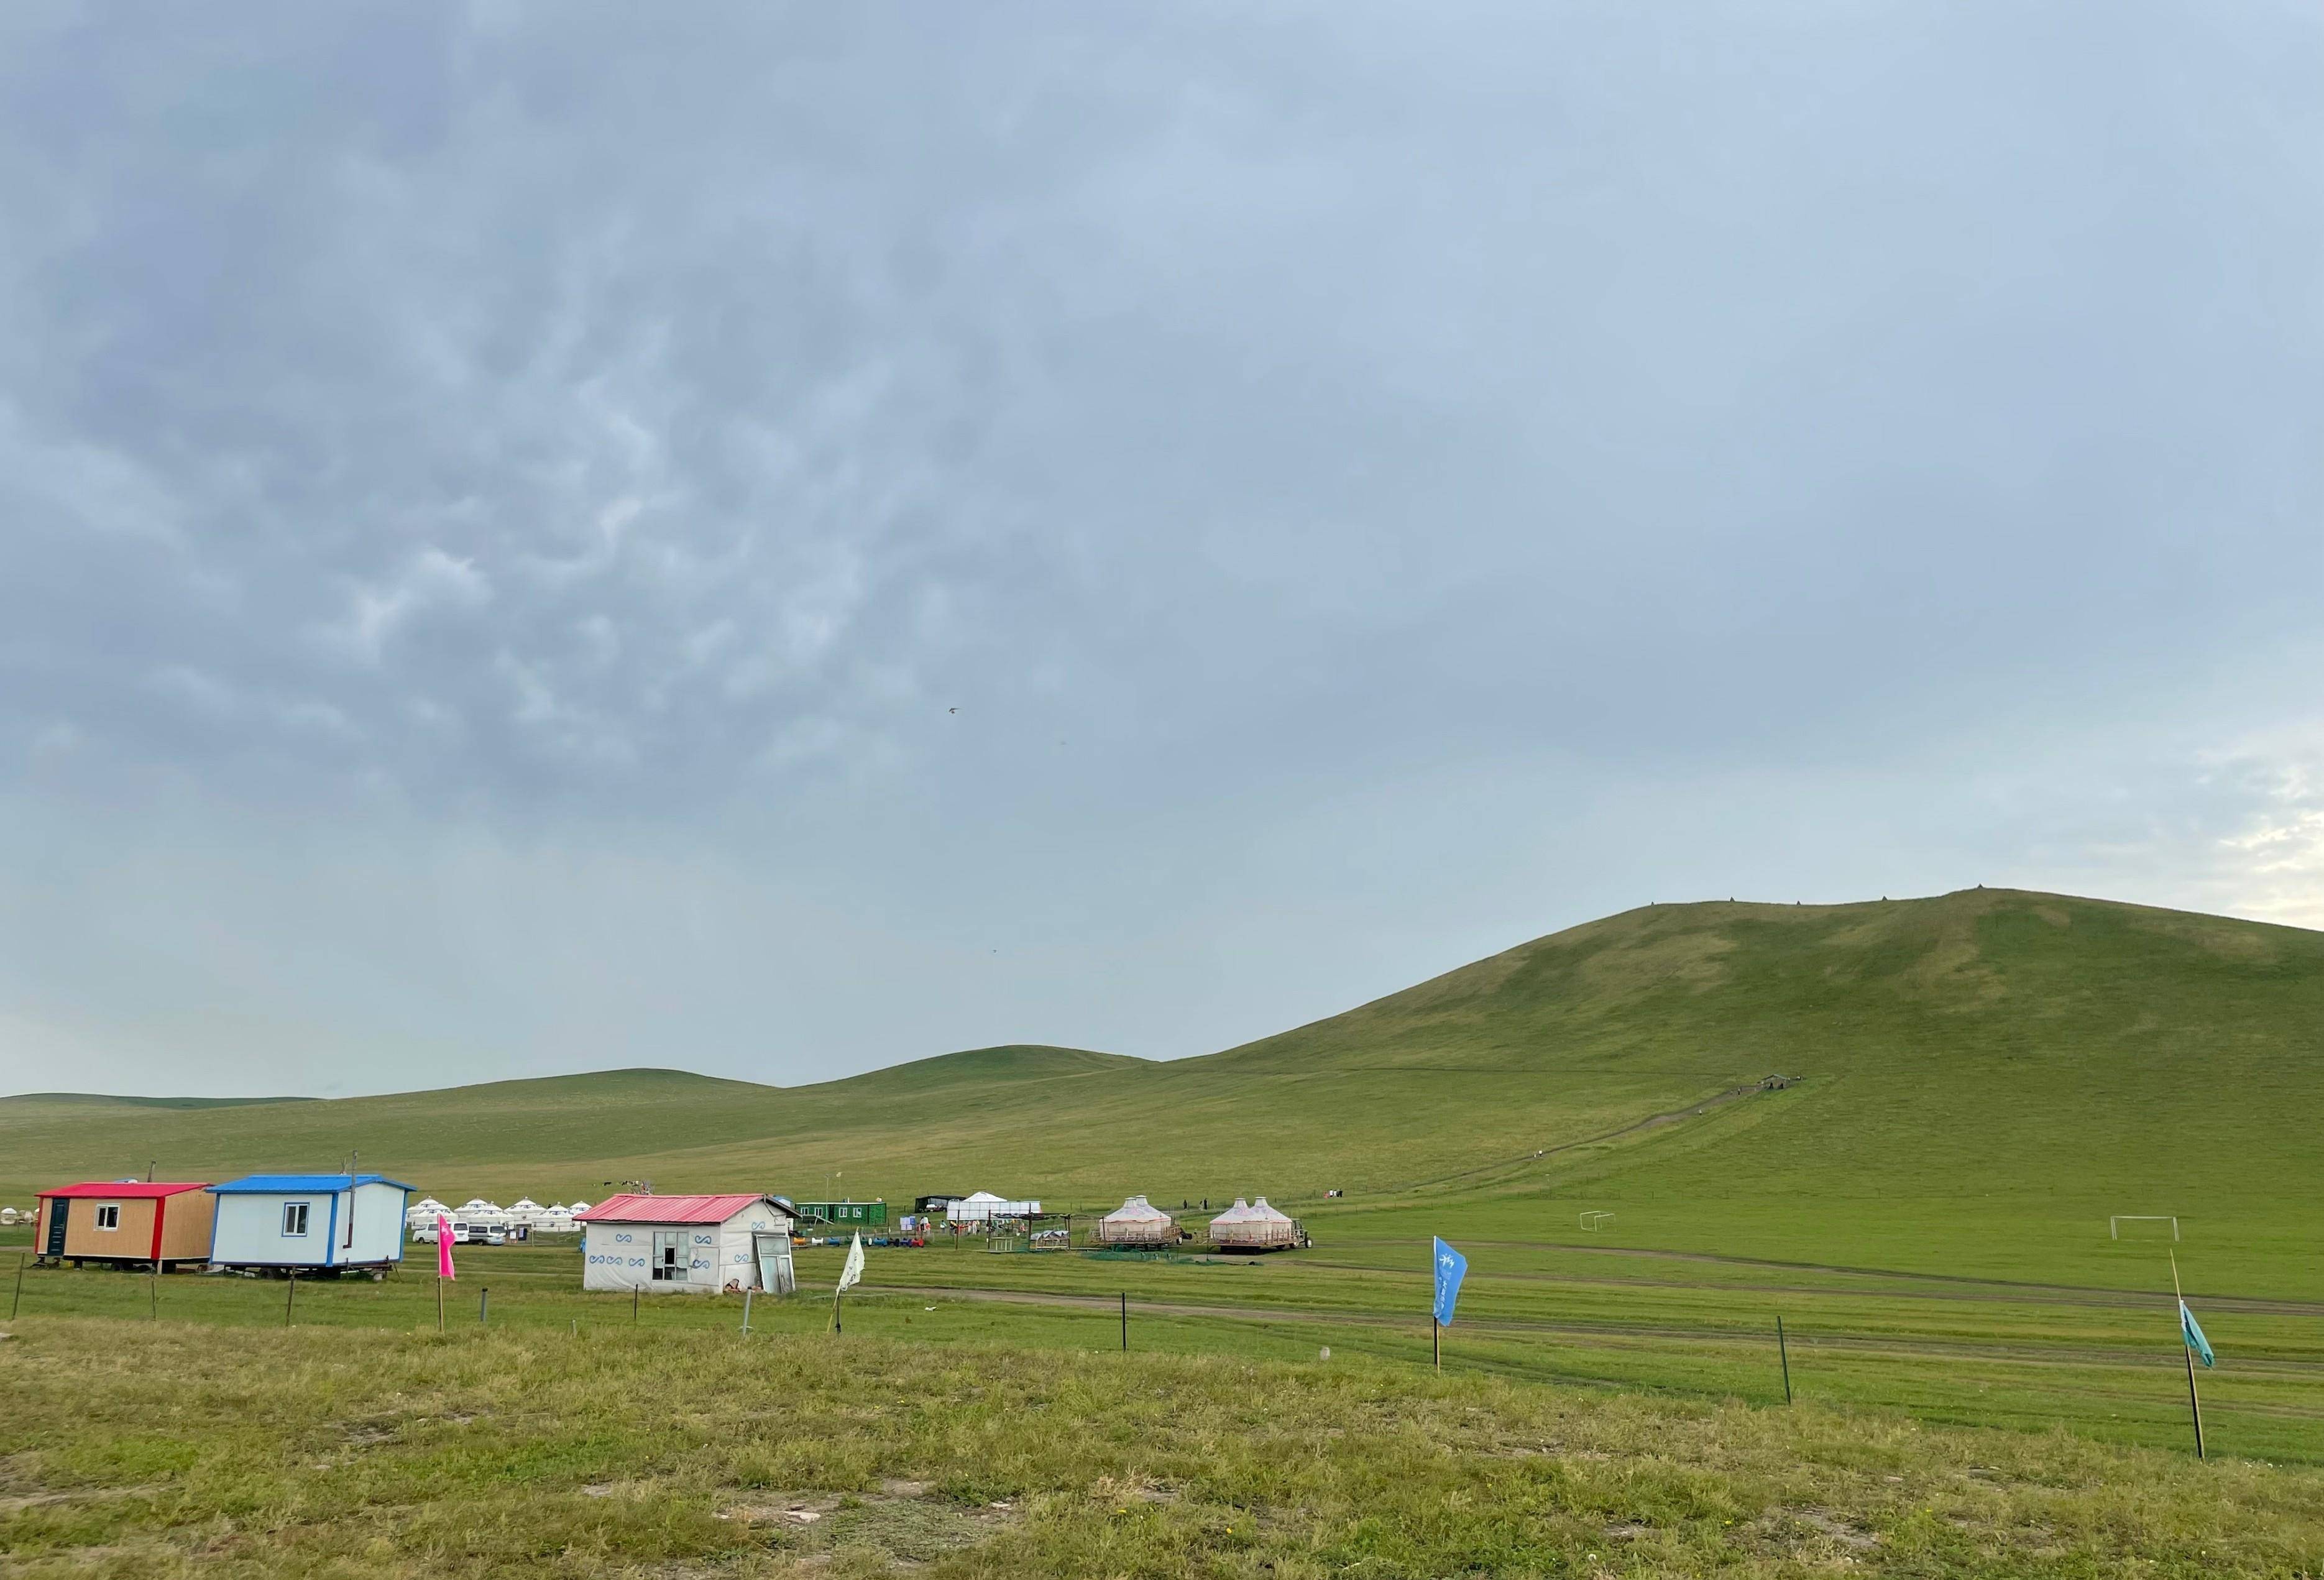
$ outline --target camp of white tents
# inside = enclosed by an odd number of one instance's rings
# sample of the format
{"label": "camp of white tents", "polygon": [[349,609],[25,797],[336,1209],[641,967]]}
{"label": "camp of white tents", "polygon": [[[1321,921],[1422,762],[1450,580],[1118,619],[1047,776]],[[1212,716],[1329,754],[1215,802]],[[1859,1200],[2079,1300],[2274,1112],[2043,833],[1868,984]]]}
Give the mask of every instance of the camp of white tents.
{"label": "camp of white tents", "polygon": [[[534,1234],[575,1233],[582,1227],[576,1216],[591,1209],[586,1201],[543,1206],[527,1196],[506,1207],[478,1197],[451,1208],[430,1196],[413,1204],[407,1212],[407,1229],[413,1238],[433,1242],[439,1215],[475,1231],[523,1229]],[[1231,1206],[1209,1221],[1206,1239],[1222,1251],[1261,1252],[1296,1247],[1306,1243],[1300,1224],[1260,1196],[1254,1201],[1238,1197]],[[1171,1214],[1153,1206],[1145,1195],[1136,1195],[1098,1222],[1093,1238],[1102,1245],[1130,1248],[1176,1244],[1185,1235]],[[1039,1199],[1010,1199],[990,1192],[979,1191],[949,1204],[945,1221],[954,1227],[988,1233],[1005,1221],[1038,1217],[1044,1211]]]}
{"label": "camp of white tents", "polygon": [[575,1214],[587,1210],[589,1204],[582,1201],[544,1206],[527,1197],[506,1208],[478,1197],[453,1208],[430,1197],[413,1204],[406,1212],[407,1230],[413,1238],[430,1242],[436,1237],[438,1216],[474,1229],[499,1228],[503,1230],[524,1229],[532,1234],[576,1233]]}

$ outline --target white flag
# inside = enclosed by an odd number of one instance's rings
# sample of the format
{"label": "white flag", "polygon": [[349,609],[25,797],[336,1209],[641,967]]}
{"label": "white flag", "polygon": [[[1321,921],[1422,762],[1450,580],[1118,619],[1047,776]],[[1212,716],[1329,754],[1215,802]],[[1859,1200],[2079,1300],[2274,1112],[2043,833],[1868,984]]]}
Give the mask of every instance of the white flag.
{"label": "white flag", "polygon": [[850,1249],[838,1280],[837,1289],[842,1291],[861,1282],[864,1269],[864,1253],[859,1231],[853,1236]]}

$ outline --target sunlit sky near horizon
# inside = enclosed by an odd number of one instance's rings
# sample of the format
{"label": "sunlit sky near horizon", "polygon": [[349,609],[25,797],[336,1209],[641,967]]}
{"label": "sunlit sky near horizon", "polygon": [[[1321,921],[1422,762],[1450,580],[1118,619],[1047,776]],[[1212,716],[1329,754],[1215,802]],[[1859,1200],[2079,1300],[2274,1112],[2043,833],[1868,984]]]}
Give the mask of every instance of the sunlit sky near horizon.
{"label": "sunlit sky near horizon", "polygon": [[2324,14],[2307,5],[1724,5],[1672,16],[1637,5],[849,5],[9,6],[0,26],[0,1090],[345,1094],[641,1064],[792,1084],[982,1044],[1036,1040],[1162,1058],[1212,1051],[1342,1009],[1545,932],[1657,899],[1851,900],[2008,883],[2324,927]]}

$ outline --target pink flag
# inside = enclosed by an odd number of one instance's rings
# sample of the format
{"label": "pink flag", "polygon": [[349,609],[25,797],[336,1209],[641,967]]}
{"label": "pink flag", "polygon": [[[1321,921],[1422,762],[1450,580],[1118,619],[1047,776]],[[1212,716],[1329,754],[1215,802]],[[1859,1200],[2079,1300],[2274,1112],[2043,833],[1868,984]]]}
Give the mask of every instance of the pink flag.
{"label": "pink flag", "polygon": [[456,1276],[453,1259],[454,1234],[449,1217],[439,1214],[437,1220],[438,1261],[438,1277],[444,1280],[454,1280]]}

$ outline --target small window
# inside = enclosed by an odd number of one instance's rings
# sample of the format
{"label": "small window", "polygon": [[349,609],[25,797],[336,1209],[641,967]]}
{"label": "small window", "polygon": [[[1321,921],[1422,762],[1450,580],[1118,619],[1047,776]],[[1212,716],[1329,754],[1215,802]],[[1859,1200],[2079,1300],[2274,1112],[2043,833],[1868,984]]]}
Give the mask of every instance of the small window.
{"label": "small window", "polygon": [[117,1230],[119,1226],[120,1207],[118,1204],[108,1203],[98,1205],[95,1211],[95,1226],[101,1230]]}
{"label": "small window", "polygon": [[309,1231],[309,1202],[291,1202],[285,1204],[283,1212],[282,1234],[287,1237],[305,1237]]}

